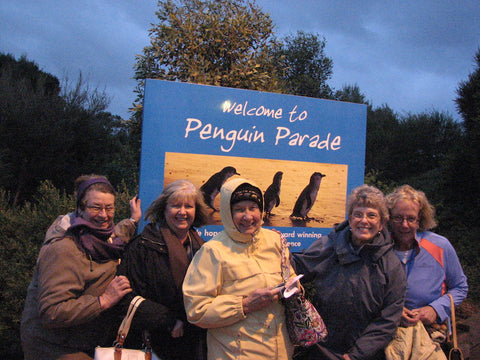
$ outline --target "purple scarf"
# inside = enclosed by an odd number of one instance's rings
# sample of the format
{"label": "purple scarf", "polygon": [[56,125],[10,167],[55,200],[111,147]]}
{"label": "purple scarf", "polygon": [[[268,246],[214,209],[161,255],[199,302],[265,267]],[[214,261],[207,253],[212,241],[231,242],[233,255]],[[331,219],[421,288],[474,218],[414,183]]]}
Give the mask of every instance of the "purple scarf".
{"label": "purple scarf", "polygon": [[113,233],[113,224],[109,227],[104,229],[96,226],[80,217],[75,217],[66,233],[68,234],[72,234],[77,241],[80,248],[95,261],[100,262],[106,262],[110,260],[115,260],[121,257],[125,245],[122,240]]}

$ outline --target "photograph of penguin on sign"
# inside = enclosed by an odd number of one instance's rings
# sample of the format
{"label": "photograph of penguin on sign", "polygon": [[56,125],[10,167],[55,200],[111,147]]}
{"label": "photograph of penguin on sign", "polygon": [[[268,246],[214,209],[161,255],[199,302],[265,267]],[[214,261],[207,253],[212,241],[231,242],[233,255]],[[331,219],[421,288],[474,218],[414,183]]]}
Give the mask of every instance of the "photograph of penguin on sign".
{"label": "photograph of penguin on sign", "polygon": [[280,231],[286,236],[292,251],[299,251],[309,246],[314,240],[330,231],[333,226],[346,218],[345,209],[347,194],[355,187],[364,183],[366,120],[366,105],[248,90],[147,79],[145,86],[140,177],[140,197],[145,208],[158,196],[165,185],[179,179],[189,180],[202,191],[209,213],[209,224],[197,230],[203,239],[208,240],[223,229],[219,214],[220,188],[228,180],[237,177],[246,178],[256,183],[264,193],[264,226]]}

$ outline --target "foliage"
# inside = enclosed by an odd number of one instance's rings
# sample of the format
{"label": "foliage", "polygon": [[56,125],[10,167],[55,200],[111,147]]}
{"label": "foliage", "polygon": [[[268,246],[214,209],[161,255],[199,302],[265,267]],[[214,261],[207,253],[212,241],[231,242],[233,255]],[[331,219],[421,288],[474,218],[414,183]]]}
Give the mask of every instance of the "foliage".
{"label": "foliage", "polygon": [[381,170],[384,178],[397,182],[426,173],[434,169],[440,168],[449,157],[453,148],[462,140],[462,133],[460,124],[456,122],[447,114],[434,111],[417,114],[409,114],[403,117],[397,115],[385,104],[382,108],[369,109],[367,119],[367,138],[366,171]]}
{"label": "foliage", "polygon": [[2,341],[0,352],[0,358],[19,358],[12,355],[21,353],[19,338],[20,317],[23,309],[23,301],[26,295],[26,289],[31,277],[33,267],[46,230],[49,225],[57,215],[68,212],[72,207],[67,205],[71,201],[48,183],[44,183],[39,190],[43,193],[43,199],[37,203],[26,202],[22,207],[12,207],[8,206],[9,196],[4,190],[0,191],[0,258],[5,260],[0,263],[0,270],[2,274],[0,281],[0,312],[1,316],[0,327],[0,337]]}
{"label": "foliage", "polygon": [[298,31],[296,36],[291,35],[286,37],[273,51],[274,57],[276,58],[277,70],[280,77],[280,82],[283,92],[290,94],[318,98],[332,98],[332,90],[327,82],[332,76],[333,61],[325,55],[325,50],[326,42],[325,38],[320,39],[318,35],[306,33],[302,31]]}
{"label": "foliage", "polygon": [[478,195],[480,188],[480,53],[480,49],[477,49],[474,59],[474,70],[469,75],[467,80],[460,82],[457,91],[458,96],[455,101],[463,120],[464,133],[462,139],[453,147],[451,155],[444,165],[445,183],[448,190],[444,192],[444,201],[445,205],[439,215],[443,217],[439,227],[443,231],[450,236],[464,267],[469,283],[469,297],[480,302],[480,244],[478,240],[480,233],[480,215],[478,210],[480,203]]}
{"label": "foliage", "polygon": [[57,116],[61,109],[59,101],[59,84],[58,79],[39,70],[38,66],[22,57],[17,62],[12,56],[1,54],[0,59],[0,161],[1,167],[0,184],[13,193],[15,203],[22,199],[22,194],[32,183],[32,174],[38,171],[39,178],[44,178],[51,170],[44,160],[45,154],[42,150],[46,144],[52,143],[51,151],[59,154],[63,154],[61,138],[57,140],[59,134],[63,132],[64,124]]}
{"label": "foliage", "polygon": [[[74,210],[75,204],[75,197],[55,188],[51,182],[45,181],[40,184],[32,202],[26,202],[20,206],[12,207],[9,203],[9,194],[4,190],[0,188],[0,260],[0,271],[2,275],[0,279],[0,359],[22,359],[19,338],[20,320],[27,288],[32,276],[33,268],[47,229],[57,216],[61,214],[66,214]],[[133,197],[123,182],[117,190],[116,205],[117,203],[116,221],[129,217],[129,200]]]}
{"label": "foliage", "polygon": [[140,140],[141,119],[144,79],[149,78],[255,90],[279,91],[275,62],[271,55],[271,51],[276,45],[273,35],[273,25],[269,16],[261,11],[254,0],[162,0],[158,2],[158,10],[156,14],[158,21],[149,31],[150,45],[144,48],[142,54],[136,57],[135,73],[137,98],[132,110],[132,132],[136,135],[137,144]]}
{"label": "foliage", "polygon": [[126,123],[120,118],[104,111],[109,102],[105,93],[89,87],[80,74],[79,79],[71,85],[66,79],[61,89],[58,79],[39,70],[37,65],[23,57],[17,60],[9,55],[0,55],[0,186],[7,190],[14,205],[30,199],[33,193],[42,180],[49,179],[57,186],[72,191],[73,179],[80,175],[93,172],[106,174],[115,185],[123,179],[134,184],[138,171],[137,154],[131,147]]}
{"label": "foliage", "polygon": [[275,88],[274,69],[267,50],[273,45],[273,25],[268,15],[264,14],[254,2],[237,0],[223,0],[219,1],[209,0],[167,0],[158,2],[159,9],[156,13],[159,23],[150,28],[151,45],[144,48],[143,55],[137,56],[136,79],[153,78],[240,88],[263,90],[271,90]]}
{"label": "foliage", "polygon": [[465,131],[465,139],[462,145],[458,147],[455,156],[452,160],[452,170],[457,170],[450,178],[452,187],[463,186],[459,194],[455,194],[461,197],[462,201],[465,201],[468,208],[469,215],[472,215],[472,223],[477,224],[480,219],[480,215],[477,210],[480,205],[480,201],[477,196],[472,197],[471,194],[477,194],[480,190],[480,47],[474,58],[475,70],[469,74],[468,80],[460,82],[457,92],[458,96],[455,100],[458,109],[463,119],[463,124]]}
{"label": "foliage", "polygon": [[334,100],[368,105],[369,107],[371,106],[367,100],[365,94],[362,93],[358,85],[354,84],[355,85],[345,85],[339,90],[335,91],[333,98]]}
{"label": "foliage", "polygon": [[380,190],[385,194],[387,194],[391,192],[398,186],[395,182],[382,180],[383,177],[381,172],[377,170],[370,170],[369,172],[365,174],[365,180],[364,182],[369,185],[374,186]]}

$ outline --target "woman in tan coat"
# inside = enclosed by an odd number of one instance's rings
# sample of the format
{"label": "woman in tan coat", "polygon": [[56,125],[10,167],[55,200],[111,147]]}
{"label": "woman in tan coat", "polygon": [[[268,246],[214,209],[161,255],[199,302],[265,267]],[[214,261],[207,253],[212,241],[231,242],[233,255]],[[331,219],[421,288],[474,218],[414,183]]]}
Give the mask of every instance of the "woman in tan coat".
{"label": "woman in tan coat", "polygon": [[[93,176],[82,180],[77,186],[77,209],[64,236],[50,236],[40,251],[31,283],[28,289],[21,325],[21,337],[25,360],[73,359],[78,360],[92,359],[95,346],[112,344],[104,342],[108,327],[112,324],[112,307],[126,294],[132,291],[128,279],[124,276],[116,276],[116,270],[125,244],[123,239],[115,235],[113,221],[115,209],[115,190],[106,178],[101,176]],[[125,220],[132,229],[136,226],[129,220]]]}

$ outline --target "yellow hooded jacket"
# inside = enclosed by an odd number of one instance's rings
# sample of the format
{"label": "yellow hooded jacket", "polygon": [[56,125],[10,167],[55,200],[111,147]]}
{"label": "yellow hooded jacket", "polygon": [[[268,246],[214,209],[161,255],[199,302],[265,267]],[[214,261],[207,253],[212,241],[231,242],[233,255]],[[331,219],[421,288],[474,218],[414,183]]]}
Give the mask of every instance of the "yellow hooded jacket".
{"label": "yellow hooded jacket", "polygon": [[[237,187],[244,183],[255,184],[247,180],[236,178],[225,183],[221,190],[220,214],[224,230],[201,247],[189,267],[183,284],[184,302],[188,320],[197,326],[208,329],[207,338],[208,360],[219,359],[292,359],[293,349],[286,328],[284,308],[281,303],[275,302],[261,310],[244,315],[242,299],[257,289],[272,287],[282,282],[281,263],[281,246],[280,235],[276,232],[261,228],[253,235],[243,234],[239,232],[233,223],[230,204],[231,195]],[[296,275],[291,268],[291,277]]]}

